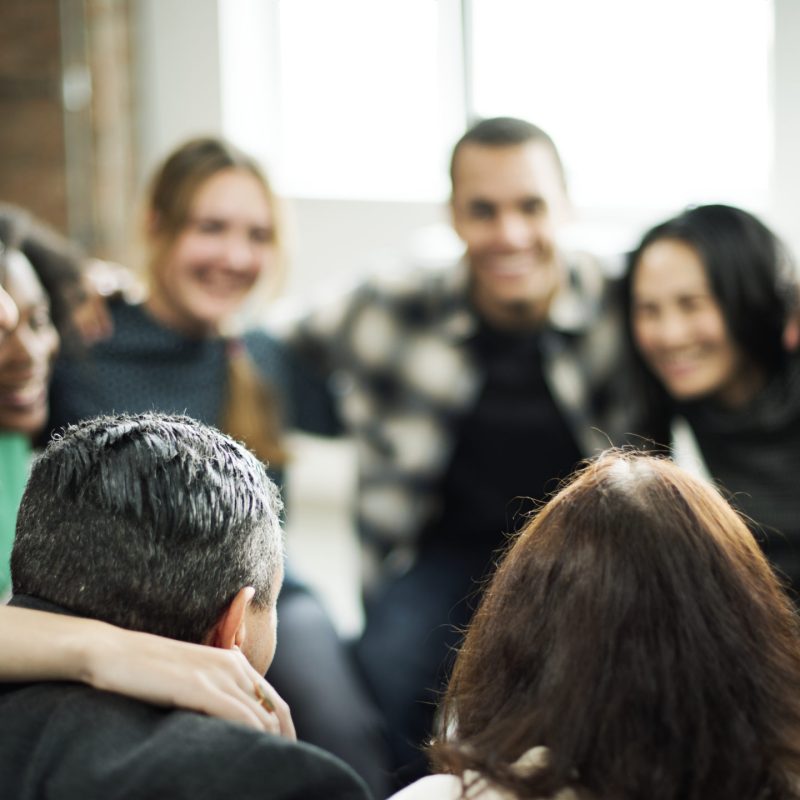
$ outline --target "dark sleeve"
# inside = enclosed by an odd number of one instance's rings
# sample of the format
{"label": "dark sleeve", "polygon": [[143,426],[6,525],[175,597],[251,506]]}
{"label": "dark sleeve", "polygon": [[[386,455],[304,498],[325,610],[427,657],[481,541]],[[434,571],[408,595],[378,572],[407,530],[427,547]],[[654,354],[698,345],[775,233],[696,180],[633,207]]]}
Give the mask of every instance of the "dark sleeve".
{"label": "dark sleeve", "polygon": [[282,342],[261,330],[247,335],[247,347],[263,378],[278,394],[286,427],[298,429],[310,433],[329,436],[338,435],[342,429],[327,378],[297,356]]}
{"label": "dark sleeve", "polygon": [[369,794],[365,785],[352,769],[338,759],[322,750],[303,743],[292,743],[270,737],[259,737],[258,741],[230,762],[225,771],[227,778],[200,795],[198,800],[216,800],[223,797],[239,800],[369,800]]}
{"label": "dark sleeve", "polygon": [[286,356],[290,379],[289,390],[291,413],[289,420],[291,426],[305,432],[328,436],[338,435],[342,433],[343,427],[339,417],[334,396],[331,387],[331,380],[295,355],[291,351],[287,351]]}

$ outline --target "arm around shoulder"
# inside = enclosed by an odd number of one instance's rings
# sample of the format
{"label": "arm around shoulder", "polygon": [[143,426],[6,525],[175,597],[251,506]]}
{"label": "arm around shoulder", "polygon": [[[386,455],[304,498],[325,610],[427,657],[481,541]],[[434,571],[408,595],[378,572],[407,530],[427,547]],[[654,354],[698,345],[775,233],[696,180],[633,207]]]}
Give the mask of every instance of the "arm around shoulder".
{"label": "arm around shoulder", "polygon": [[57,681],[74,681],[86,683],[100,689],[120,693],[154,705],[185,708],[247,725],[258,730],[283,730],[286,724],[262,708],[254,686],[263,680],[240,652],[196,645],[123,629],[99,621],[9,606],[0,606],[0,680],[8,682]]}

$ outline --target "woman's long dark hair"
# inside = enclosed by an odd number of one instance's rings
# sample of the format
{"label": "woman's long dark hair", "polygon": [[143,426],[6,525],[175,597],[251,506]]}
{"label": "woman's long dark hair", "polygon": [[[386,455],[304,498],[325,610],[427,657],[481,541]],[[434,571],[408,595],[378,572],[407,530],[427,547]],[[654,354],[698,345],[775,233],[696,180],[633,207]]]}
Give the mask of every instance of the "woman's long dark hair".
{"label": "woman's long dark hair", "polygon": [[633,342],[631,312],[633,279],[644,251],[655,242],[666,240],[682,242],[695,250],[705,268],[714,297],[720,306],[730,335],[742,352],[769,377],[783,370],[787,359],[783,338],[785,326],[798,301],[796,279],[788,251],[774,233],[753,215],[741,209],[724,205],[705,205],[691,208],[649,230],[629,257],[623,284],[625,317],[634,394],[642,402],[641,418],[634,429],[664,445],[668,443],[672,402],[663,386],[644,363]]}
{"label": "woman's long dark hair", "polygon": [[75,245],[53,229],[21,207],[3,203],[0,207],[0,281],[5,279],[5,253],[14,250],[21,251],[29,260],[49,299],[53,321],[63,342],[66,338],[70,342],[75,333],[72,319],[75,309],[85,296],[82,280],[82,267],[83,255]]}
{"label": "woman's long dark hair", "polygon": [[[582,795],[601,799],[696,800],[800,797],[800,632],[794,611],[745,525],[711,485],[693,477],[665,458],[613,451],[586,467],[538,513],[514,542],[489,585],[461,648],[443,705],[443,735],[431,748],[435,767],[458,774],[472,768],[522,798],[545,797],[567,786]],[[548,748],[548,766],[525,777],[508,766],[528,749],[539,744]]]}

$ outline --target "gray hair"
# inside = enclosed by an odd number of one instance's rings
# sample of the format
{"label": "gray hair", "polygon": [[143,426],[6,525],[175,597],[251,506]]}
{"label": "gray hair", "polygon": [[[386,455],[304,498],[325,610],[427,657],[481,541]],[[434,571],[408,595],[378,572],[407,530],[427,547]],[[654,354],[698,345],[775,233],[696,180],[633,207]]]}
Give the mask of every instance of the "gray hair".
{"label": "gray hair", "polygon": [[35,462],[20,507],[12,559],[13,591],[47,600],[80,614],[129,628],[195,642],[202,641],[236,593],[244,586],[255,586],[254,604],[264,608],[270,603],[283,552],[279,515],[281,500],[263,465],[244,447],[218,431],[186,417],[149,413],[100,417],[72,426],[52,442]]}

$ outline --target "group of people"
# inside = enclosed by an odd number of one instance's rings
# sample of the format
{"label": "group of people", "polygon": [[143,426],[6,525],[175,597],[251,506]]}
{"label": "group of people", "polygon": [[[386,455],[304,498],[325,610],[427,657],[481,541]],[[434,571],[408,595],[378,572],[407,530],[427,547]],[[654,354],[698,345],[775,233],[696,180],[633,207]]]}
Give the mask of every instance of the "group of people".
{"label": "group of people", "polygon": [[[741,209],[721,205],[693,207],[646,233],[617,282],[590,255],[563,252],[557,237],[570,212],[564,169],[547,133],[523,120],[496,118],[478,122],[455,144],[451,164],[453,225],[466,249],[453,268],[379,277],[307,314],[283,340],[240,324],[280,268],[282,240],[276,200],[262,171],[246,154],[217,139],[192,140],[170,154],[152,180],[146,209],[147,293],[143,303],[116,297],[100,341],[64,348],[50,374],[60,331],[66,338],[81,296],[80,261],[67,247],[55,267],[39,251],[35,225],[17,233],[3,226],[0,364],[0,440],[6,527],[25,485],[31,437],[68,427],[35,465],[18,521],[12,570],[15,605],[0,616],[10,647],[0,649],[0,674],[10,679],[81,678],[152,703],[178,704],[291,736],[294,726],[279,695],[288,699],[299,736],[347,760],[377,799],[414,780],[398,797],[545,797],[559,791],[594,797],[795,797],[800,718],[793,699],[800,654],[792,597],[800,581],[800,498],[793,486],[800,460],[800,382],[797,279],[789,255],[768,227]],[[358,527],[365,549],[365,630],[349,653],[311,592],[294,579],[257,574],[253,547],[274,548],[279,502],[250,454],[177,412],[216,427],[250,447],[280,487],[287,427],[355,437],[359,456]],[[361,797],[365,788],[340,762],[298,744],[269,752],[278,765],[256,778],[262,731],[235,738],[210,720],[182,714],[175,735],[203,739],[211,725],[215,750],[248,748],[240,785],[225,771],[229,793],[270,797],[272,775],[286,781],[282,796]],[[193,790],[180,773],[209,784],[210,756],[149,747],[172,717],[123,702],[136,734],[117,735],[119,700],[72,687],[82,697],[64,732],[108,702],[108,722],[61,761],[63,784],[92,749],[98,770],[113,751],[159,752],[170,796]],[[198,648],[142,637],[82,620],[53,620],[28,609],[58,610],[176,639],[242,649],[261,674],[272,660],[271,638],[247,632],[273,626],[277,603],[282,642],[264,684],[236,654],[224,662]],[[69,700],[67,687],[7,685],[0,696],[0,709],[41,708],[40,723]],[[200,687],[172,688],[177,678],[151,657],[139,675],[110,678],[118,663],[153,652],[209,671]],[[134,761],[93,790],[104,797],[148,768]],[[615,450],[574,471],[612,443],[663,451],[662,458]],[[11,776],[16,750],[0,748],[0,773]],[[231,582],[219,566],[229,545],[237,565]],[[204,599],[185,581],[208,583],[217,593]],[[750,530],[703,478],[715,480]],[[7,529],[0,532],[6,566],[13,539]],[[31,722],[26,749],[44,734]],[[225,518],[233,540],[209,522]],[[426,777],[428,757],[443,774]],[[45,632],[58,646],[44,652]],[[111,657],[94,643],[111,641]],[[91,768],[76,781],[97,780]]]}

